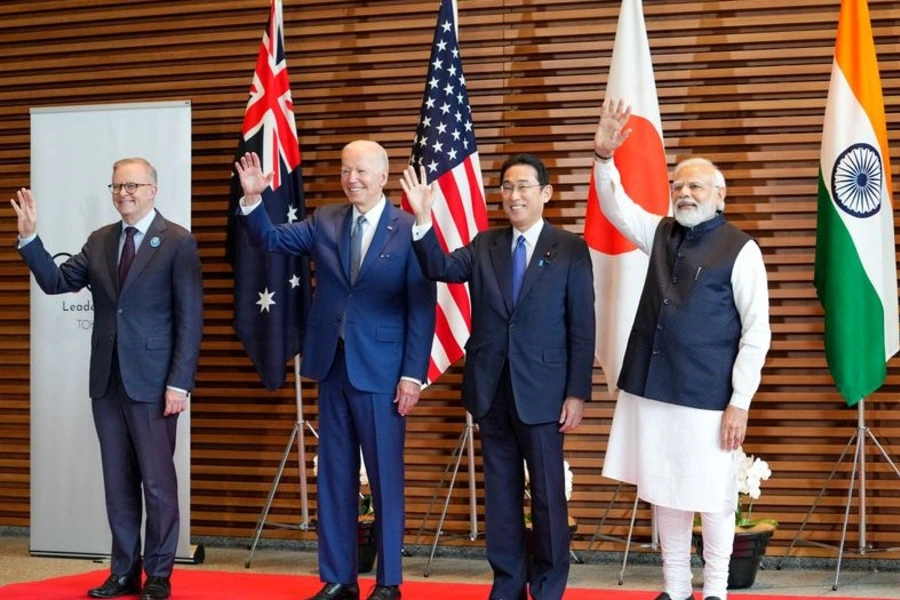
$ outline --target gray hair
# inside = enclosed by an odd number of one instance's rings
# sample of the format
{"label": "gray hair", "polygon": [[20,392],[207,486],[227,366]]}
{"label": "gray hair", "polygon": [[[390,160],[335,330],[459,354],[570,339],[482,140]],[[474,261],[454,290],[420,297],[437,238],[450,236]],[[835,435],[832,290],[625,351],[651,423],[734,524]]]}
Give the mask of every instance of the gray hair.
{"label": "gray hair", "polygon": [[115,162],[113,166],[113,174],[120,167],[131,164],[139,164],[144,166],[148,174],[152,184],[156,185],[158,181],[157,172],[154,166],[146,159],[139,157],[130,157],[121,159]]}
{"label": "gray hair", "polygon": [[726,188],[726,182],[723,174],[713,162],[705,158],[699,157],[693,157],[684,160],[677,164],[674,171],[676,173],[684,168],[695,166],[702,166],[712,169],[714,173],[714,179],[713,184],[718,187],[722,188]]}
{"label": "gray hair", "polygon": [[[695,167],[704,167],[713,170],[713,185],[723,190],[727,189],[724,175],[713,162],[705,158],[699,157],[693,157],[684,160],[677,164],[675,168],[674,173],[678,172],[684,168]],[[717,212],[724,212],[725,205],[724,200],[717,202]]]}

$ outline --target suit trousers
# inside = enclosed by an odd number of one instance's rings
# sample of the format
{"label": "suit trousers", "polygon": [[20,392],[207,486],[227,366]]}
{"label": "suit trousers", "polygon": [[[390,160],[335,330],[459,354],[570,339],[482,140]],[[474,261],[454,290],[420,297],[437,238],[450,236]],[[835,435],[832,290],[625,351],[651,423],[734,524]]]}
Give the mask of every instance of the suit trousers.
{"label": "suit trousers", "polygon": [[[495,398],[488,412],[478,420],[484,462],[486,553],[494,573],[494,580],[490,598],[497,600],[525,600],[527,583],[532,598],[536,600],[561,600],[566,585],[570,563],[570,542],[563,462],[563,434],[559,432],[559,423],[527,424],[521,421],[517,412],[507,364],[504,368]],[[531,509],[534,538],[534,561],[530,573],[526,573],[526,552],[524,510],[524,473],[523,460],[527,462],[530,479]]]}
{"label": "suit trousers", "polygon": [[179,533],[179,511],[177,493],[177,478],[173,458],[176,443],[177,415],[163,416],[164,398],[152,403],[134,401],[127,395],[121,382],[118,361],[114,361],[110,382],[105,395],[92,400],[93,416],[100,446],[107,515],[112,537],[111,572],[118,576],[139,576],[141,571],[142,494],[146,510],[146,525],[143,549],[143,569],[147,576],[169,577],[173,569]]}
{"label": "suit trousers", "polygon": [[405,528],[404,468],[405,418],[400,416],[394,403],[395,394],[381,394],[361,391],[353,387],[348,378],[343,349],[339,347],[328,375],[319,382],[319,445],[317,487],[318,550],[320,577],[324,583],[351,583],[356,581],[358,573],[359,460],[361,447],[364,458],[375,511],[374,520],[378,555],[376,580],[379,585],[392,586],[402,583],[402,547]]}

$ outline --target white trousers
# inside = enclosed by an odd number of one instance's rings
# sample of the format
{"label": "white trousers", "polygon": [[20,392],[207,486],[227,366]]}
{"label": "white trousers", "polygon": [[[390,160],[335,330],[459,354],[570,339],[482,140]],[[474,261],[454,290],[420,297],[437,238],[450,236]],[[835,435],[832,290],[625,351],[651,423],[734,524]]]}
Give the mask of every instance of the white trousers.
{"label": "white trousers", "polygon": [[[691,549],[691,541],[694,512],[655,506],[663,561],[663,571],[665,590],[673,600],[682,600],[690,598],[692,594]],[[729,563],[733,547],[735,524],[733,511],[729,510],[720,513],[701,512],[703,547],[704,547],[703,598],[715,597],[726,600]]]}

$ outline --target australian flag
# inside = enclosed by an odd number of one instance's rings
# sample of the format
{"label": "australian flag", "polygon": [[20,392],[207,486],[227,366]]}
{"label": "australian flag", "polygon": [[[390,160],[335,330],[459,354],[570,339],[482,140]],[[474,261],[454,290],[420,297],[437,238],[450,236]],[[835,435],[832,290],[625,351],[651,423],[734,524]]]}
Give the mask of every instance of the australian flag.
{"label": "australian flag", "polygon": [[[234,168],[231,177],[228,237],[226,251],[234,272],[234,329],[255,367],[265,388],[270,391],[280,388],[285,381],[286,362],[300,352],[310,299],[310,272],[308,259],[268,253],[252,247],[245,231],[235,217],[243,191]],[[270,16],[260,47],[236,154],[235,161],[248,152],[257,152],[265,173],[273,173],[272,184],[263,194],[262,205],[256,210],[267,210],[274,224],[293,222],[306,218],[301,169],[301,156],[286,63],[281,0],[272,0]]]}

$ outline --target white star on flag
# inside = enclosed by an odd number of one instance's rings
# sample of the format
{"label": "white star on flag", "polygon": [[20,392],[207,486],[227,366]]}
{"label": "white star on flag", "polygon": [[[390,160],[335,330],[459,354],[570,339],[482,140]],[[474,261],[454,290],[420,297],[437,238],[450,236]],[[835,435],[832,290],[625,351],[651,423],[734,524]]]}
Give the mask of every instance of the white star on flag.
{"label": "white star on flag", "polygon": [[294,205],[289,205],[287,215],[287,222],[291,223],[298,220],[297,209]]}
{"label": "white star on flag", "polygon": [[263,292],[259,293],[260,299],[255,303],[261,306],[260,313],[264,312],[269,312],[271,306],[277,304],[273,298],[276,292],[269,292],[267,286]]}
{"label": "white star on flag", "polygon": [[291,285],[292,289],[293,288],[299,287],[300,283],[300,279],[298,275],[294,274],[293,277],[291,277],[289,281]]}
{"label": "white star on flag", "polygon": [[[456,31],[453,0],[442,0],[437,21],[425,82],[422,107],[413,143],[410,163],[416,167],[425,166],[427,182],[438,182],[433,209],[434,230],[443,249],[452,251],[470,242],[477,232],[487,228],[487,216],[480,165]],[[469,292],[466,284],[438,284],[438,302],[435,332],[427,380],[432,383],[454,362],[463,356],[465,344],[469,336],[471,318]],[[404,196],[403,208],[410,209]]]}

